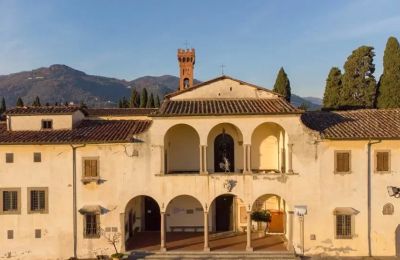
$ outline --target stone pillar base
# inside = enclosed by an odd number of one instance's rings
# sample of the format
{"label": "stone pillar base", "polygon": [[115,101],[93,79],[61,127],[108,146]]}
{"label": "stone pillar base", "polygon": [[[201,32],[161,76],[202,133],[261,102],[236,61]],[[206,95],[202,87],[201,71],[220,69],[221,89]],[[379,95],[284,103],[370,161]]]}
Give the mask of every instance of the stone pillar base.
{"label": "stone pillar base", "polygon": [[165,247],[161,247],[160,250],[160,252],[166,252],[167,251]]}
{"label": "stone pillar base", "polygon": [[246,247],[246,251],[249,252],[253,252],[254,251],[253,247]]}
{"label": "stone pillar base", "polygon": [[210,252],[210,248],[208,247],[206,247],[202,250],[205,252]]}

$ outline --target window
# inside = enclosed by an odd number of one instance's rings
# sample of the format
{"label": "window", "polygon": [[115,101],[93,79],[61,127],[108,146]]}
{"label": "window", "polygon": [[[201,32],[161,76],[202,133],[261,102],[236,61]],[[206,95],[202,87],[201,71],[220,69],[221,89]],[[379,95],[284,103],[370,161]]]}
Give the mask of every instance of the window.
{"label": "window", "polygon": [[45,130],[53,129],[52,122],[53,124],[52,120],[42,120],[42,129]]}
{"label": "window", "polygon": [[1,206],[0,210],[0,214],[20,214],[20,188],[8,188],[4,189],[0,189],[0,206]]}
{"label": "window", "polygon": [[84,158],[83,161],[83,179],[98,179],[99,175],[99,162],[98,158]]}
{"label": "window", "polygon": [[88,214],[84,215],[84,237],[87,238],[99,238],[100,236],[100,215],[98,214]]}
{"label": "window", "polygon": [[41,229],[35,229],[35,238],[41,238]]}
{"label": "window", "polygon": [[6,163],[13,163],[14,161],[14,154],[12,153],[6,153]]}
{"label": "window", "polygon": [[39,152],[35,152],[33,155],[33,161],[36,162],[41,162],[41,153]]}
{"label": "window", "polygon": [[14,234],[13,230],[7,230],[7,239],[13,239],[14,238]]}
{"label": "window", "polygon": [[382,214],[385,215],[393,215],[394,213],[394,208],[393,204],[389,203],[385,204],[383,207]]}
{"label": "window", "polygon": [[352,238],[352,215],[336,215],[336,238],[339,239],[348,239]]}
{"label": "window", "polygon": [[338,173],[350,173],[350,151],[335,151],[335,172]]}
{"label": "window", "polygon": [[28,188],[28,213],[48,213],[48,188]]}
{"label": "window", "polygon": [[375,168],[376,172],[389,172],[390,170],[390,155],[389,151],[376,151],[375,154]]}

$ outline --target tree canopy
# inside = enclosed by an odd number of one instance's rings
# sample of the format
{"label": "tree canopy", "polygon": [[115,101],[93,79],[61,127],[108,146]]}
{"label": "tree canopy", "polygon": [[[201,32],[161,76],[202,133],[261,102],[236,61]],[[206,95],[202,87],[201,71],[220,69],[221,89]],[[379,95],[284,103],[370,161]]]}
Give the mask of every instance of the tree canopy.
{"label": "tree canopy", "polygon": [[327,110],[331,110],[336,109],[338,108],[341,95],[342,85],[342,74],[340,69],[336,67],[332,67],[328,75],[326,82],[325,90],[323,100],[323,108]]}
{"label": "tree canopy", "polygon": [[290,82],[287,75],[284,70],[283,67],[281,67],[278,73],[274,86],[273,91],[277,93],[282,95],[289,103],[291,99],[291,91]]}

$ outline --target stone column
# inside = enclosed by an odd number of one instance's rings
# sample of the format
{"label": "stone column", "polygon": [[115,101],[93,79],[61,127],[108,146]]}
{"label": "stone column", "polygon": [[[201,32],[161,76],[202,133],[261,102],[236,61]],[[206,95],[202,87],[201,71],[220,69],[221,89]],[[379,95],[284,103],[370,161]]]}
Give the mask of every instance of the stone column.
{"label": "stone column", "polygon": [[248,173],[251,173],[252,172],[251,165],[251,146],[249,143],[247,146],[247,167]]}
{"label": "stone column", "polygon": [[287,250],[292,251],[293,251],[293,221],[294,211],[288,211],[288,224],[287,237],[288,241],[287,246]]}
{"label": "stone column", "polygon": [[288,173],[293,173],[292,164],[292,152],[293,144],[288,144]]}
{"label": "stone column", "polygon": [[284,173],[286,172],[286,150],[283,146],[281,153],[281,172]]}
{"label": "stone column", "polygon": [[121,247],[120,251],[123,252],[125,252],[126,248],[125,247],[126,240],[125,227],[125,213],[123,212],[124,213],[120,213],[120,228],[121,240],[120,238],[121,243]]}
{"label": "stone column", "polygon": [[165,152],[164,147],[162,144],[160,147],[160,174],[163,175],[165,174]]}
{"label": "stone column", "polygon": [[251,148],[250,144],[243,144],[243,151],[244,155],[243,162],[243,172],[244,174],[248,174],[251,173],[251,161],[250,152]]}
{"label": "stone column", "polygon": [[247,236],[246,251],[253,251],[253,249],[251,243],[251,221],[252,223],[251,216],[251,211],[247,211],[247,226],[246,233],[247,231]]}
{"label": "stone column", "polygon": [[200,174],[208,174],[207,167],[207,146],[205,145],[200,145]]}
{"label": "stone column", "polygon": [[301,254],[305,255],[304,254],[304,216],[302,215],[299,216],[300,230],[300,240]]}
{"label": "stone column", "polygon": [[161,252],[165,252],[166,250],[166,240],[165,242],[166,236],[165,237],[166,232],[165,213],[166,212],[162,212],[160,213],[161,217],[161,221],[160,230],[161,237],[160,250]]}
{"label": "stone column", "polygon": [[201,175],[204,171],[203,170],[203,164],[204,166],[203,159],[203,146],[201,145],[199,145],[199,172]]}
{"label": "stone column", "polygon": [[209,242],[209,234],[208,217],[208,212],[206,211],[204,211],[204,250],[205,252],[209,252],[210,251]]}

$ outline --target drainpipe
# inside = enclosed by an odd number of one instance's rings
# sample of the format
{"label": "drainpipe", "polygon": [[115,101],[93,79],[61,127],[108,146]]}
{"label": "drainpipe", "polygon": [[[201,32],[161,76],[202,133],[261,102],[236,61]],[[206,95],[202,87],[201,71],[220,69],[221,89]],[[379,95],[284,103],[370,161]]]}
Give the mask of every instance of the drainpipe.
{"label": "drainpipe", "polygon": [[368,195],[368,256],[371,257],[372,255],[371,235],[371,188],[372,178],[371,163],[372,159],[371,152],[371,146],[374,144],[380,143],[381,141],[382,140],[375,141],[369,140],[367,145],[368,147],[368,168],[367,166],[368,172],[368,187],[367,191]]}
{"label": "drainpipe", "polygon": [[73,189],[73,245],[73,255],[74,259],[77,259],[77,196],[76,192],[77,188],[77,184],[76,179],[77,181],[76,166],[76,151],[77,149],[85,146],[86,145],[75,146],[72,144],[70,144],[73,154],[73,162],[72,160],[73,166],[73,185],[72,183]]}

